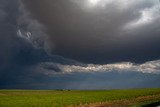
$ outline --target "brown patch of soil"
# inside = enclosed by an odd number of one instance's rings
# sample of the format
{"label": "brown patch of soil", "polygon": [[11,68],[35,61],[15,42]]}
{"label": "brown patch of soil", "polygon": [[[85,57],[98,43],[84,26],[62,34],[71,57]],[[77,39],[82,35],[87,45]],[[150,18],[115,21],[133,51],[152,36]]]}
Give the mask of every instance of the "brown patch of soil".
{"label": "brown patch of soil", "polygon": [[116,100],[107,102],[94,103],[88,104],[81,104],[77,106],[69,106],[72,107],[126,107],[139,103],[141,103],[154,100],[159,100],[160,99],[160,95],[151,95],[149,96],[143,96],[135,98],[129,99]]}

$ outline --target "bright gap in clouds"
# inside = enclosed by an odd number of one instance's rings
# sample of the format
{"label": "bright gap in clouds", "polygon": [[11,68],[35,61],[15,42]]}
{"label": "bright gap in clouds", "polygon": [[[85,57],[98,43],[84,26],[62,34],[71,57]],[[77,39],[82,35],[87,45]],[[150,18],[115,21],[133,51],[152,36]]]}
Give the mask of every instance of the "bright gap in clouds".
{"label": "bright gap in clouds", "polygon": [[115,7],[116,9],[118,6],[119,9],[123,9],[130,6],[130,5],[134,5],[136,3],[135,0],[117,0],[119,1],[111,0],[88,0],[87,3],[89,6],[94,6],[103,7],[101,8],[106,7],[104,6],[111,4],[109,3],[114,3],[111,5],[116,4]]}
{"label": "bright gap in clouds", "polygon": [[124,28],[126,29],[130,29],[135,28],[146,25],[148,26],[149,24],[153,23],[158,19],[160,18],[159,10],[158,9],[158,5],[153,6],[155,7],[145,9],[138,12],[142,15],[138,18],[140,19],[134,20],[126,24]]}
{"label": "bright gap in clouds", "polygon": [[113,0],[88,0],[87,2],[88,6],[95,7],[93,6],[103,7],[109,2]]}
{"label": "bright gap in clouds", "polygon": [[141,11],[141,18],[135,23],[136,25],[139,24],[147,23],[151,22],[153,18],[152,13],[152,12],[148,10],[145,10]]}
{"label": "bright gap in clouds", "polygon": [[96,5],[100,0],[89,0],[89,1],[92,5]]}

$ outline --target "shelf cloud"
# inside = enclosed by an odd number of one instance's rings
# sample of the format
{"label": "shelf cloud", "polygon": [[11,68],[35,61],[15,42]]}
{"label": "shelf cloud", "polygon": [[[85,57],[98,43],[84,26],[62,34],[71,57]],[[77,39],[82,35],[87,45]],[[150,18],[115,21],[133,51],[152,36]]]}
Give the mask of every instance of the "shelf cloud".
{"label": "shelf cloud", "polygon": [[[146,73],[159,74],[160,72],[160,60],[155,60],[157,61],[149,61],[142,64],[135,64],[130,62],[126,62],[110,64],[99,65],[95,64],[90,64],[84,65],[86,64],[81,65],[77,66],[79,65],[63,65],[50,62],[40,63],[38,66],[38,68],[41,68],[37,70],[40,71],[41,71],[48,75],[60,74],[75,73],[91,73],[98,72],[96,73],[105,72],[112,72],[116,71],[121,72],[137,72]],[[47,69],[48,68],[50,69]]]}

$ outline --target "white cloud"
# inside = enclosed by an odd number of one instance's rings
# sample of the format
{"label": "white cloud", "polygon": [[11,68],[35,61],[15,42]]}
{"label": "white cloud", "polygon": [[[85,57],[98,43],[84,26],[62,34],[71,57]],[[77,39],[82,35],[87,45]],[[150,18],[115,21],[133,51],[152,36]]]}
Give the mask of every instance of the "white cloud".
{"label": "white cloud", "polygon": [[[102,72],[110,72],[114,71],[123,72],[137,72],[148,73],[159,74],[160,72],[160,60],[155,60],[157,61],[151,61],[141,64],[137,64],[139,65],[129,62],[125,62],[110,64],[98,65],[100,64],[87,64],[83,66],[71,65],[63,65],[50,62],[48,62],[42,63],[38,65],[38,69],[40,72],[44,72],[44,74],[49,75],[58,74],[75,73],[81,72],[83,73]],[[50,69],[46,69],[45,70],[46,66],[50,66],[49,68],[55,67],[60,69],[60,72],[55,72],[55,70]]]}
{"label": "white cloud", "polygon": [[146,2],[145,0],[137,0],[139,1],[135,0],[80,0],[82,1],[76,0],[69,0],[77,4],[81,7],[85,8],[86,9],[92,9],[90,8],[94,9],[95,7],[98,8],[96,7],[101,8],[105,8],[109,6],[110,5],[114,6],[113,7],[113,11],[115,8],[122,9],[126,9],[131,7],[137,4],[138,3],[140,4]]}
{"label": "white cloud", "polygon": [[104,7],[108,4],[112,3],[114,1],[112,0],[87,0],[87,4],[86,2],[87,5],[85,6],[94,7],[96,6],[100,7]]}
{"label": "white cloud", "polygon": [[160,14],[159,11],[160,13],[159,7],[160,5],[159,4],[155,4],[154,6],[149,8],[145,8],[141,10],[137,11],[140,13],[140,17],[138,19],[134,19],[132,20],[124,26],[124,29],[134,29],[135,28],[144,26],[149,25],[152,23],[153,23],[158,19],[160,18]]}

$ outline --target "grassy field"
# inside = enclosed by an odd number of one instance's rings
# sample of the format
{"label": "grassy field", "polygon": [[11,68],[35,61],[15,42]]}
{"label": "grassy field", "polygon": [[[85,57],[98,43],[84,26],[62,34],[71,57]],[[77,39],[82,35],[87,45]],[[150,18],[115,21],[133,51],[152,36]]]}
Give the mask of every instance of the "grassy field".
{"label": "grassy field", "polygon": [[136,107],[141,105],[153,102],[160,101],[160,89],[132,89],[130,90],[102,90],[88,91],[68,90],[59,91],[53,90],[0,90],[0,107],[64,107],[68,106],[72,107],[80,106],[78,107],[90,106],[94,107],[99,106],[105,107],[106,106],[118,106],[122,107],[127,106],[132,106]]}

